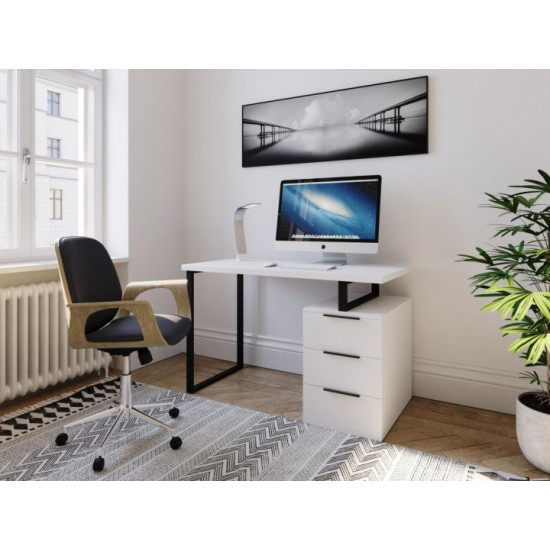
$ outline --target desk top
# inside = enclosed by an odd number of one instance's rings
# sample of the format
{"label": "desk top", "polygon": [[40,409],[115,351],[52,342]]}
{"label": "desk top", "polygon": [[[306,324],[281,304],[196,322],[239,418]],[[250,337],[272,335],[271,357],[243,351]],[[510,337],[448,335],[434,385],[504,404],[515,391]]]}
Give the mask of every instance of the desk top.
{"label": "desk top", "polygon": [[265,260],[248,260],[224,259],[197,263],[181,264],[181,270],[186,271],[250,275],[272,277],[318,280],[381,284],[394,280],[409,273],[411,268],[400,266],[394,266],[367,264],[348,264],[329,270],[323,270],[302,268],[264,267]]}

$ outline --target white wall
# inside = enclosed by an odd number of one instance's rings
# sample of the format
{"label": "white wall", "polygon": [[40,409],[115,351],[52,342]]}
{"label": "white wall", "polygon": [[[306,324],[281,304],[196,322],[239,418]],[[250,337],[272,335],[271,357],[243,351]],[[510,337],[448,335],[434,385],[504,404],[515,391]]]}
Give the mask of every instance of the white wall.
{"label": "white wall", "polygon": [[[182,152],[182,138],[184,122],[187,112],[182,96],[183,71],[175,70],[130,70],[128,80],[129,120],[128,166],[129,196],[128,224],[129,228],[129,254],[128,281],[139,281],[182,278],[181,265],[184,254],[183,219],[188,209],[184,199],[184,188],[188,184],[183,176],[184,160]],[[144,299],[151,299],[155,309],[170,312],[176,311],[169,291],[161,290],[144,294]],[[151,351],[155,359],[163,358],[185,349],[184,343],[170,348],[158,348]]]}
{"label": "white wall", "polygon": [[[159,272],[151,267],[160,262],[166,274],[178,275],[179,262],[233,257],[232,217],[236,206],[255,200],[263,205],[248,212],[245,222],[250,256],[275,259],[274,229],[279,181],[290,178],[374,174],[383,176],[380,263],[406,264],[412,268],[412,275],[383,287],[382,292],[407,295],[413,298],[413,366],[415,395],[509,412],[521,385],[517,375],[523,368],[521,360],[506,352],[506,342],[499,336],[500,317],[479,311],[482,302],[470,296],[467,279],[475,270],[470,265],[456,262],[457,254],[471,252],[492,234],[494,220],[491,210],[478,208],[486,192],[506,191],[507,186],[537,175],[536,169],[549,169],[550,134],[547,130],[550,108],[547,93],[550,82],[550,71],[416,70],[189,70],[174,74],[161,71],[132,71],[130,81],[131,189],[131,273]],[[430,101],[429,111],[430,153],[426,155],[250,168],[241,168],[241,105],[428,74]],[[300,373],[301,307],[337,293],[333,284],[250,279],[246,284],[246,362]],[[197,276],[197,353],[224,358],[234,358],[234,282],[225,276],[205,275]],[[161,93],[169,86],[163,102],[153,102],[154,93]]]}

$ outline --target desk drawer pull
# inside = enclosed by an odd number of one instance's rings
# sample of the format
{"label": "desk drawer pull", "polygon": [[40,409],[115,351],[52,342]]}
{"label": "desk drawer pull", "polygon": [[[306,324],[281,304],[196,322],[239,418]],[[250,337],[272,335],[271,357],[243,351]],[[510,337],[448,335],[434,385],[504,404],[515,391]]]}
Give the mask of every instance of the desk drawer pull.
{"label": "desk drawer pull", "polygon": [[358,355],[346,354],[337,352],[327,351],[323,351],[324,354],[332,355],[337,356],[351,358],[355,359],[359,359],[362,358]]}
{"label": "desk drawer pull", "polygon": [[360,320],[360,317],[350,316],[340,315],[334,314],[330,314],[324,313],[323,316],[327,317],[331,317],[335,318],[351,320]]}
{"label": "desk drawer pull", "polygon": [[360,394],[352,393],[338,390],[327,388],[323,388],[323,391],[339,394],[347,396],[355,397],[356,398],[360,398]]}

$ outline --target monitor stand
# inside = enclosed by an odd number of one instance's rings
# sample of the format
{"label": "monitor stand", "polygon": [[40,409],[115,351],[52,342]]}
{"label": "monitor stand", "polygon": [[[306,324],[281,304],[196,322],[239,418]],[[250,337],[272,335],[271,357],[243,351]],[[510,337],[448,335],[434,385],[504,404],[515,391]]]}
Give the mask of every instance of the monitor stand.
{"label": "monitor stand", "polygon": [[346,254],[340,253],[323,253],[322,260],[314,262],[315,264],[326,265],[337,267],[347,264],[347,258]]}
{"label": "monitor stand", "polygon": [[323,259],[316,261],[308,261],[302,260],[298,261],[288,260],[282,260],[276,263],[270,263],[270,265],[277,265],[282,268],[296,269],[325,270],[330,270],[346,264],[347,262],[345,254],[323,254]]}

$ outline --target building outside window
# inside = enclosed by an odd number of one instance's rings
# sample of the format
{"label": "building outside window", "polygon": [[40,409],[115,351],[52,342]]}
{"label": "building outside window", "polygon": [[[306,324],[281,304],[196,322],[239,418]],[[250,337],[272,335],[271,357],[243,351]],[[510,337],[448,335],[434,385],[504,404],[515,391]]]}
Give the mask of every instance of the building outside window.
{"label": "building outside window", "polygon": [[60,158],[60,144],[61,140],[56,138],[47,138],[47,146],[48,156],[51,158]]}
{"label": "building outside window", "polygon": [[103,79],[101,70],[61,70],[0,69],[0,263],[54,258],[53,244],[64,235],[82,235],[97,236],[101,230],[102,194],[102,118]]}
{"label": "building outside window", "polygon": [[62,197],[63,189],[50,189],[50,220],[62,220]]}
{"label": "building outside window", "polygon": [[60,98],[61,94],[59,93],[48,90],[47,93],[47,114],[51,116],[60,116]]}

